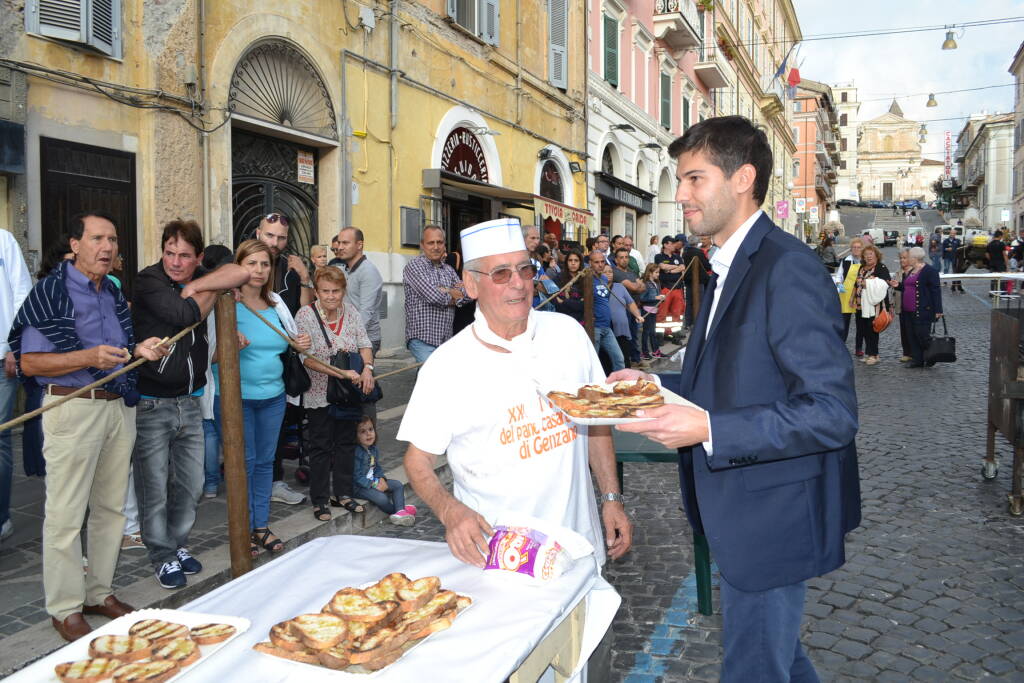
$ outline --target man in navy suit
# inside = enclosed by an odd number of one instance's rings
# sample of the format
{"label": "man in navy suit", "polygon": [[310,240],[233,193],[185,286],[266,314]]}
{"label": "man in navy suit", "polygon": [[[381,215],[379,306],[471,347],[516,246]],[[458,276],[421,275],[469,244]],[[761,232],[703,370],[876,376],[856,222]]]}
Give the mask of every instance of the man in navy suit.
{"label": "man in navy suit", "polygon": [[[860,523],[860,491],[854,440],[858,423],[852,363],[842,340],[842,319],[835,287],[811,249],[777,227],[761,209],[772,173],[772,153],[765,134],[741,116],[712,118],[693,126],[669,147],[669,155],[677,161],[678,199],[693,234],[710,236],[719,248],[711,260],[713,270],[685,354],[681,375],[667,377],[664,382],[700,408],[668,405],[644,412],[652,421],[618,427],[680,450],[680,480],[687,515],[695,531],[706,535],[721,574],[723,621],[722,682],[819,680],[799,641],[806,580],[837,568],[845,562],[844,535]],[[612,380],[646,376],[633,369],[612,374]]]}

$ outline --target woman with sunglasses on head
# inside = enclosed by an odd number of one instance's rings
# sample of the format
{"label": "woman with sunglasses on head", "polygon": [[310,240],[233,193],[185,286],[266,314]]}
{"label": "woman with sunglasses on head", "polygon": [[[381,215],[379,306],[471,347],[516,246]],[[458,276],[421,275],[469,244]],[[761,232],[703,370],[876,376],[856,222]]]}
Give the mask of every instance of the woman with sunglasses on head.
{"label": "woman with sunglasses on head", "polygon": [[[250,281],[239,289],[241,297],[236,306],[246,465],[251,533],[251,552],[255,558],[261,546],[273,554],[284,550],[283,541],[272,533],[268,525],[275,453],[287,401],[298,404],[298,397],[286,397],[284,383],[284,367],[281,356],[289,346],[281,334],[290,337],[298,348],[304,351],[310,348],[311,340],[308,335],[300,334],[290,313],[280,296],[271,291],[273,280],[273,261],[270,247],[260,240],[248,240],[240,244],[234,261],[250,272]],[[217,391],[213,409],[219,432],[223,434],[221,408],[221,390],[218,358],[216,352],[212,360]],[[209,325],[210,347],[216,348],[215,325]]]}

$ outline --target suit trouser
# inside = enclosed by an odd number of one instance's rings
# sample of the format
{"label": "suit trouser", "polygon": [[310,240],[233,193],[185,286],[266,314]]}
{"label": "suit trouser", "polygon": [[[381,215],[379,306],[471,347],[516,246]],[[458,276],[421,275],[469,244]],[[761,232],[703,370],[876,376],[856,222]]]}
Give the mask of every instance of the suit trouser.
{"label": "suit trouser", "polygon": [[720,583],[723,618],[723,660],[720,679],[722,683],[742,683],[769,682],[816,683],[819,679],[799,640],[806,589],[806,584],[802,582],[763,591],[749,592],[738,589],[721,577]]}
{"label": "suit trouser", "polygon": [[[42,417],[44,440],[43,452],[47,467],[45,515],[43,526],[43,578],[47,613],[61,621],[81,609],[84,604],[101,604],[112,592],[112,582],[120,547],[124,521],[122,510],[126,494],[131,454],[136,435],[135,409],[126,407],[122,399],[111,401],[75,398],[44,413]],[[88,508],[88,570],[83,577],[80,530]],[[47,395],[42,402],[44,406],[60,398]]]}

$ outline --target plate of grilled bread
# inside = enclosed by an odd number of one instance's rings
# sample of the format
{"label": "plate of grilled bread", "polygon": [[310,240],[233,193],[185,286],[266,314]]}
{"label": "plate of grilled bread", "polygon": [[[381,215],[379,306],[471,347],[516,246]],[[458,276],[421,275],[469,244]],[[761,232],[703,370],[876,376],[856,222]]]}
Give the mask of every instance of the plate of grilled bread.
{"label": "plate of grilled bread", "polygon": [[115,683],[165,683],[185,674],[250,627],[249,620],[240,617],[208,615],[168,609],[143,609],[125,615],[65,647],[67,659],[54,667],[54,679],[63,683],[99,683],[106,680]]}
{"label": "plate of grilled bread", "polygon": [[401,658],[406,652],[435,633],[448,629],[459,614],[472,605],[472,598],[442,588],[440,579],[434,575],[413,580],[401,573],[391,573],[374,583],[339,589],[318,613],[301,614],[272,626],[267,639],[252,646],[257,652],[310,666],[353,674],[374,674]]}
{"label": "plate of grilled bread", "polygon": [[539,391],[550,403],[567,415],[573,423],[591,426],[623,424],[653,419],[637,416],[639,411],[668,404],[693,406],[689,401],[651,381],[640,379],[633,381],[585,385],[581,387],[556,387]]}

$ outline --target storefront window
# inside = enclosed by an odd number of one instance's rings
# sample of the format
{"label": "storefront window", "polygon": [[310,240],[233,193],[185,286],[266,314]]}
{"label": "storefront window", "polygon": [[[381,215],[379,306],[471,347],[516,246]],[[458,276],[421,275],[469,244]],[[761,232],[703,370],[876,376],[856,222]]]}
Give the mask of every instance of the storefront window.
{"label": "storefront window", "polygon": [[550,160],[546,160],[542,168],[539,189],[539,194],[543,197],[549,198],[562,203],[564,195],[561,175],[557,164]]}

